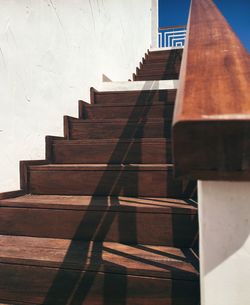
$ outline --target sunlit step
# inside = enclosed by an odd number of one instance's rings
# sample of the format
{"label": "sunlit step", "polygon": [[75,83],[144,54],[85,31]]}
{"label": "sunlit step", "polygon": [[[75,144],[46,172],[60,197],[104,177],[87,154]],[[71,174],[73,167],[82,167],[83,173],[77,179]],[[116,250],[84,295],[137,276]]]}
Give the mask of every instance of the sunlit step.
{"label": "sunlit step", "polygon": [[113,82],[103,82],[100,86],[96,88],[99,91],[125,91],[152,90],[165,90],[178,89],[179,81],[177,80],[159,80],[157,81],[133,81]]}

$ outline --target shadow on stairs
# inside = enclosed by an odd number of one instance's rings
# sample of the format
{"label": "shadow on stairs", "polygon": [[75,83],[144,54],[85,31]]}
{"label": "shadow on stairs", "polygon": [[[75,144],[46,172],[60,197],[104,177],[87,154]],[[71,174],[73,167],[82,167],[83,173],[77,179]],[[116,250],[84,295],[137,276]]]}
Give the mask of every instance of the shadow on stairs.
{"label": "shadow on stairs", "polygon": [[[7,304],[100,305],[199,305],[199,278],[197,248],[197,206],[192,198],[195,191],[195,183],[191,181],[178,181],[174,179],[171,152],[171,122],[176,90],[125,91],[95,92],[92,106],[80,101],[79,119],[69,118],[65,119],[65,138],[50,138],[46,147],[48,159],[44,162],[22,162],[22,186],[28,194],[0,200],[0,243],[1,247],[0,260],[0,301]],[[168,71],[173,72],[174,65],[178,74],[181,50],[150,52],[141,65],[140,80],[148,80],[152,74],[155,79],[165,79]],[[162,65],[168,69],[162,69]]]}

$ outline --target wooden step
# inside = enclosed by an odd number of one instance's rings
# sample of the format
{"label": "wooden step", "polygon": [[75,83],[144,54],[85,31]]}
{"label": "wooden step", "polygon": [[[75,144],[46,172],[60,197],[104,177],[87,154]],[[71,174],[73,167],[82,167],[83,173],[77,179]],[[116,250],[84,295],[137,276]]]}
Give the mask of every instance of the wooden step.
{"label": "wooden step", "polygon": [[101,105],[90,105],[84,102],[82,109],[81,117],[85,119],[115,119],[120,118],[125,119],[129,119],[131,120],[141,118],[160,118],[171,119],[172,117],[174,105],[172,104],[161,103],[133,105],[129,104],[128,105],[124,104],[120,105],[109,104]]}
{"label": "wooden step", "polygon": [[173,56],[170,58],[162,58],[158,57],[154,58],[148,58],[141,63],[140,64],[139,66],[141,67],[145,67],[150,66],[157,68],[164,66],[176,66],[174,65],[180,66],[181,64],[181,56]]}
{"label": "wooden step", "polygon": [[149,65],[145,66],[143,65],[141,69],[137,69],[137,71],[136,75],[159,75],[172,74],[179,73],[180,70],[180,66],[174,65],[174,64],[172,65],[164,65],[158,68],[159,67],[154,67],[154,65]]}
{"label": "wooden step", "polygon": [[181,57],[176,57],[171,59],[167,58],[149,58],[147,59],[142,62],[142,65],[156,65],[154,66],[162,65],[160,66],[173,65],[177,64],[180,65],[181,63]]}
{"label": "wooden step", "polygon": [[179,79],[179,71],[178,73],[174,73],[170,74],[169,73],[163,74],[164,75],[157,73],[159,74],[152,74],[144,75],[142,72],[142,75],[137,75],[134,77],[134,81],[153,80],[168,80]]}
{"label": "wooden step", "polygon": [[66,240],[34,238],[30,237],[0,236],[1,251],[0,256],[0,299],[35,304],[47,304],[60,305],[64,304],[99,305],[115,305],[119,304],[134,305],[144,304],[149,305],[183,304],[188,305],[198,305],[199,289],[198,278],[197,261],[191,250],[165,247],[156,247],[145,245],[131,246],[113,243],[88,243]]}
{"label": "wooden step", "polygon": [[[130,80],[126,81],[102,82],[97,89],[98,91],[107,92],[118,92],[139,91],[143,94],[144,91],[149,91],[152,93],[153,91],[162,90],[177,90],[179,81],[173,80],[164,80],[144,81],[140,81],[134,82]],[[92,97],[95,90],[96,89],[92,88],[91,89],[91,95]]]}
{"label": "wooden step", "polygon": [[146,58],[142,63],[143,64],[155,64],[160,63],[165,64],[172,63],[181,63],[181,56],[177,55],[171,55],[171,57],[167,56],[151,57]]}
{"label": "wooden step", "polygon": [[162,69],[138,69],[136,75],[139,76],[148,76],[153,75],[158,76],[162,76],[166,75],[166,76],[174,74],[178,74],[180,72],[180,68],[176,67],[162,67]]}
{"label": "wooden step", "polygon": [[75,140],[84,139],[104,139],[121,138],[125,139],[134,138],[171,138],[171,120],[158,119],[136,120],[115,119],[111,120],[106,119],[98,120],[86,120],[70,118],[68,121],[68,135],[69,139]]}
{"label": "wooden step", "polygon": [[170,59],[171,58],[149,58],[143,61],[142,65],[153,65],[157,67],[158,66],[164,66],[168,65],[172,66],[178,64],[176,65],[180,65],[181,63],[181,57],[179,56],[177,56]]}
{"label": "wooden step", "polygon": [[148,104],[152,104],[161,102],[162,103],[169,103],[174,104],[176,95],[176,90],[147,90],[145,91],[119,91],[99,92],[97,91],[93,92],[92,102],[95,104],[122,104],[131,104],[135,105]]}
{"label": "wooden step", "polygon": [[89,241],[90,240],[101,241],[120,242],[130,244],[142,243],[153,245],[162,245],[180,247],[191,247],[194,243],[198,229],[197,216],[197,208],[195,204],[188,200],[165,198],[151,198],[113,197],[70,196],[46,195],[27,195],[10,199],[0,200],[0,235],[18,235],[40,237],[72,239]]}
{"label": "wooden step", "polygon": [[156,59],[160,60],[164,60],[169,61],[173,60],[177,58],[181,59],[183,53],[183,49],[174,49],[172,50],[167,50],[155,52],[149,52],[146,58],[144,59],[148,60],[146,61]]}
{"label": "wooden step", "polygon": [[34,194],[42,194],[79,195],[93,195],[104,196],[113,195],[135,196],[172,197],[183,198],[184,194],[182,188],[182,182],[173,178],[173,169],[172,165],[163,164],[143,165],[137,164],[125,165],[87,164],[89,165],[75,164],[70,165],[68,164],[51,164],[49,165],[34,165],[29,167],[29,183],[30,192]]}
{"label": "wooden step", "polygon": [[163,63],[161,62],[149,63],[145,63],[141,65],[141,69],[139,70],[150,71],[154,70],[161,71],[166,71],[168,69],[180,69],[181,63],[180,61],[174,61],[169,63],[167,62]]}
{"label": "wooden step", "polygon": [[143,139],[110,139],[70,140],[65,140],[53,141],[51,149],[52,151],[52,159],[53,163],[65,164],[84,163],[96,164],[100,163],[105,164],[137,164],[144,163],[159,164],[170,163],[172,162],[171,143],[168,139],[155,139],[145,138]]}
{"label": "wooden step", "polygon": [[149,50],[148,55],[149,57],[149,55],[153,55],[158,56],[165,55],[173,53],[178,53],[182,54],[184,49],[185,48],[175,48],[173,49],[167,49],[169,50],[163,49],[159,49],[155,51],[156,50],[151,51],[153,50]]}

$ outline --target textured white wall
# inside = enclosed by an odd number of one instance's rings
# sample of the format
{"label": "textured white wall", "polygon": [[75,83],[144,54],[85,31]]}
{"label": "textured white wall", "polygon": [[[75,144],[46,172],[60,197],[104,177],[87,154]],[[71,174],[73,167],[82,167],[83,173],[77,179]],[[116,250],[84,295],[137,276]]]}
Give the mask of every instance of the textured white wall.
{"label": "textured white wall", "polygon": [[250,205],[250,182],[243,182],[203,181],[198,183],[199,199],[200,242],[201,278],[201,291],[202,305],[245,305],[250,304]]}
{"label": "textured white wall", "polygon": [[158,35],[159,21],[158,4],[158,0],[152,0],[152,9],[151,26],[151,47],[154,48],[158,48]]}
{"label": "textured white wall", "polygon": [[146,49],[150,47],[151,33],[151,0],[13,0],[0,0],[0,151],[0,192],[19,189],[19,160],[34,159],[44,159],[44,139],[47,134],[62,135],[63,119],[64,114],[77,116],[77,99],[89,100],[89,87],[98,85],[102,79],[103,73],[113,80],[126,80],[130,78]]}

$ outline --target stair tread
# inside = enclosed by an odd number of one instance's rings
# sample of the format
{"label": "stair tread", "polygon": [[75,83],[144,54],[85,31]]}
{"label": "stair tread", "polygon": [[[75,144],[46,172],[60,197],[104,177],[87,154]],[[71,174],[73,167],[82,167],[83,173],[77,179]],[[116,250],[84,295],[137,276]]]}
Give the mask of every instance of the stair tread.
{"label": "stair tread", "polygon": [[178,70],[175,68],[169,69],[171,68],[167,68],[163,70],[153,69],[149,69],[147,70],[143,68],[141,69],[139,69],[137,75],[141,76],[145,75],[146,76],[152,75],[153,77],[154,75],[157,76],[161,75],[164,76],[164,75],[169,76],[179,74],[179,68]]}
{"label": "stair tread", "polygon": [[179,71],[170,71],[172,72],[164,71],[158,71],[150,70],[152,71],[139,70],[137,74],[136,73],[136,77],[140,76],[141,77],[145,76],[147,77],[151,76],[149,77],[155,77],[153,76],[157,77],[161,76],[162,77],[169,77],[174,76],[175,78],[178,74],[179,76]]}
{"label": "stair tread", "polygon": [[126,103],[118,104],[117,105],[113,103],[97,104],[86,104],[83,106],[88,107],[95,108],[116,107],[140,107],[149,106],[156,107],[163,106],[167,106],[167,104],[162,101],[160,101],[152,103],[149,100],[147,103],[147,101],[144,103],[141,102],[137,104],[136,103],[134,104],[128,103],[127,105]]}
{"label": "stair tread", "polygon": [[176,89],[171,89],[167,90],[148,90],[143,92],[139,90],[131,91],[95,91],[93,100],[94,104],[98,104],[103,105],[108,104],[121,105],[125,104],[136,105],[145,104],[145,102],[152,104],[157,103],[162,103],[166,105],[173,105],[175,100],[176,94]]}
{"label": "stair tread", "polygon": [[[156,77],[156,79],[163,80],[178,80],[179,75],[179,71],[172,72],[160,73],[156,71],[151,71],[148,73],[144,73],[144,71],[140,72],[136,75],[134,76],[139,77],[144,77],[142,76],[149,77]],[[160,75],[162,77],[168,77],[165,79],[159,79]],[[140,80],[134,79],[136,80],[134,81],[142,81]],[[153,80],[152,78],[151,80]]]}
{"label": "stair tread", "polygon": [[[104,88],[95,91],[95,94],[105,95],[114,94],[119,94],[117,95],[124,94],[135,94],[150,93],[148,94],[163,92],[176,92],[177,89],[175,88],[169,88],[171,89],[165,88],[167,89],[151,88],[150,86],[150,88],[143,90],[139,90],[141,89],[131,91],[127,90],[122,90],[124,91],[118,90],[120,91],[113,90],[113,91],[102,89]],[[123,81],[122,83],[124,83]]]}
{"label": "stair tread", "polygon": [[30,194],[22,196],[0,200],[0,207],[25,208],[61,209],[76,210],[83,210],[94,211],[98,210],[103,211],[122,211],[150,213],[194,214],[197,214],[197,209],[196,204],[188,200],[168,198],[134,197],[126,197],[122,196],[114,197],[108,196],[104,197],[100,196],[76,196],[54,195],[33,195]]}
{"label": "stair tread", "polygon": [[183,52],[183,49],[185,48],[181,47],[174,47],[176,48],[166,49],[160,49],[154,50],[150,49],[148,53],[150,54],[148,55],[155,54],[153,55],[168,54],[180,52]]}
{"label": "stair tread", "polygon": [[175,279],[198,280],[198,271],[196,265],[196,258],[190,249],[182,249],[163,246],[133,245],[127,245],[119,243],[103,242],[92,242],[74,241],[66,239],[43,238],[16,236],[10,236],[0,235],[0,244],[1,248],[0,255],[0,263],[17,264],[55,268],[104,272],[129,275],[156,277]]}
{"label": "stair tread", "polygon": [[53,164],[37,165],[33,165],[29,166],[30,169],[35,170],[66,170],[64,171],[71,170],[103,170],[107,171],[118,170],[124,169],[122,170],[157,170],[172,170],[173,166],[173,164],[84,164],[80,163],[82,164]]}
{"label": "stair tread", "polygon": [[76,123],[96,124],[97,123],[108,123],[119,124],[124,125],[127,121],[128,123],[126,124],[145,123],[160,123],[168,121],[166,122],[170,122],[173,120],[169,118],[161,118],[163,117],[157,118],[152,118],[142,117],[137,119],[135,118],[129,119],[131,118],[114,118],[108,119],[110,118],[102,119],[86,119],[70,118],[70,121]]}
{"label": "stair tread", "polygon": [[123,138],[108,138],[106,139],[91,139],[71,140],[72,139],[66,140],[58,139],[53,140],[53,144],[57,144],[69,145],[86,144],[91,143],[89,144],[96,143],[104,144],[113,143],[118,143],[116,142],[123,143],[132,143],[130,144],[137,143],[145,143],[150,144],[150,143],[154,144],[161,143],[165,144],[166,143],[171,143],[171,139],[165,138],[133,138],[129,139]]}
{"label": "stair tread", "polygon": [[141,81],[136,81],[138,82],[130,81],[121,81],[107,82],[103,82],[101,83],[99,88],[97,88],[100,93],[100,91],[107,92],[107,91],[114,92],[121,92],[136,91],[140,91],[140,94],[142,98],[145,92],[147,93],[150,92],[152,96],[156,91],[163,90],[173,90],[178,88],[178,81],[174,80],[159,80],[147,81],[143,80]]}

